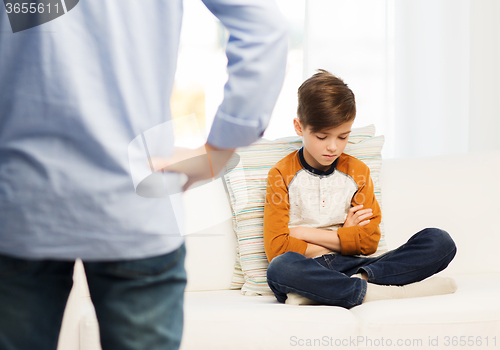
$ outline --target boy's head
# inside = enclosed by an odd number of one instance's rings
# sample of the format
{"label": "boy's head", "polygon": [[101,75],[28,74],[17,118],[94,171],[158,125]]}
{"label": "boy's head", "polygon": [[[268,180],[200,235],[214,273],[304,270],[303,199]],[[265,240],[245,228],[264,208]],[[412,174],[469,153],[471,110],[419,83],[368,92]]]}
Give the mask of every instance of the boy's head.
{"label": "boy's head", "polygon": [[355,96],[349,87],[339,78],[321,68],[318,72],[304,82],[298,89],[298,104],[297,115],[300,122],[303,127],[307,127],[313,132],[317,132],[324,129],[330,129],[347,122],[353,121],[356,115]]}
{"label": "boy's head", "polygon": [[320,70],[301,85],[298,91],[298,107],[297,111],[298,117],[294,121],[295,130],[299,136],[303,136],[304,154],[305,159],[311,166],[321,170],[327,170],[331,165],[345,149],[350,131],[356,115],[355,97],[349,87],[339,78],[324,70]]}

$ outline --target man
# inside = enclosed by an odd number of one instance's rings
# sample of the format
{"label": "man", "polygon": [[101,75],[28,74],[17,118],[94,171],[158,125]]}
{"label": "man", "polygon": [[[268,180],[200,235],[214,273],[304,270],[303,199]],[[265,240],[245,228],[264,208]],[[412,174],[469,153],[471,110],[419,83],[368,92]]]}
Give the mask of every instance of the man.
{"label": "man", "polygon": [[[21,4],[13,0],[0,14],[0,349],[55,349],[66,301],[71,288],[74,259],[83,259],[92,300],[96,309],[103,349],[178,349],[182,331],[182,299],[186,278],[183,265],[185,249],[169,195],[162,198],[145,198],[136,193],[131,172],[140,165],[130,154],[130,144],[138,135],[147,140],[147,131],[171,120],[169,102],[174,78],[182,15],[182,0],[157,1],[107,0],[63,1],[64,14],[48,19],[48,9],[55,11],[54,1],[39,2],[25,13]],[[222,103],[216,115],[206,146],[212,164],[209,173],[197,166],[174,165],[170,170],[186,173],[189,185],[219,171],[236,147],[248,145],[258,139],[266,128],[284,77],[287,43],[284,21],[274,3],[268,0],[204,0],[205,5],[228,29],[230,36],[226,49],[229,75]],[[181,174],[170,172],[165,176],[169,188],[181,189]],[[164,153],[155,155],[167,157],[173,154],[173,135],[166,130]]]}

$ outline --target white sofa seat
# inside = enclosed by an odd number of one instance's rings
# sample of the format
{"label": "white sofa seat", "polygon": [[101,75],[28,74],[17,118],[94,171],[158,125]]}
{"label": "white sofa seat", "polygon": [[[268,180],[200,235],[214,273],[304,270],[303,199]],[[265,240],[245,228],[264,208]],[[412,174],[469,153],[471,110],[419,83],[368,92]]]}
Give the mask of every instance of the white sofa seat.
{"label": "white sofa seat", "polygon": [[[468,340],[473,337],[474,345],[467,348],[479,348],[479,336],[484,346],[488,337],[491,348],[500,349],[499,339],[497,336],[495,348],[493,336],[500,335],[500,304],[497,300],[500,286],[500,273],[487,273],[477,274],[451,275],[457,283],[458,289],[454,294],[419,298],[380,301],[368,303],[356,307],[350,310],[360,321],[360,335],[373,340],[382,338],[391,339],[393,346],[397,345],[397,340],[402,340],[410,344],[404,349],[412,349],[433,348],[443,349],[458,348],[452,345],[455,336],[459,342],[461,336]],[[373,343],[370,347],[366,340],[359,343],[359,349],[381,349]],[[438,339],[438,346],[429,346],[430,340]],[[445,346],[448,339],[449,346]]]}
{"label": "white sofa seat", "polygon": [[491,302],[497,299],[500,288],[500,274],[467,274],[454,276],[459,290],[452,295],[372,302],[355,307],[349,310],[338,307],[324,306],[294,306],[278,303],[273,296],[244,297],[237,291],[226,290],[222,291],[192,292],[186,293],[185,306],[185,325],[183,349],[231,350],[236,349],[296,349],[301,341],[307,348],[306,341],[318,339],[325,344],[357,344],[352,348],[361,349],[380,349],[382,338],[395,346],[402,341],[412,345],[403,348],[426,348],[430,341],[437,339],[443,346],[448,335],[450,344],[455,336],[474,337],[474,344],[480,336],[485,345],[488,337],[492,348],[495,336],[500,328],[500,303]]}
{"label": "white sofa seat", "polygon": [[[457,246],[457,253],[453,263],[439,275],[453,277],[459,288],[454,294],[419,298],[370,302],[350,309],[330,306],[293,306],[278,303],[273,296],[244,296],[237,290],[229,290],[235,257],[236,241],[229,214],[228,219],[216,225],[186,237],[187,254],[186,265],[189,280],[185,296],[185,314],[182,350],[265,349],[308,349],[319,348],[376,349],[395,347],[403,349],[437,349],[470,348],[500,349],[500,264],[495,250],[500,246],[500,227],[497,219],[500,215],[500,152],[492,152],[403,160],[392,159],[383,161],[381,180],[383,201],[382,209],[385,225],[387,243],[390,249],[398,247],[415,233],[426,227],[438,227],[450,233]],[[87,295],[84,291],[81,298],[71,298],[71,304],[78,303],[84,305],[79,308],[69,305],[67,310],[80,310],[78,339],[85,339],[78,348],[62,348],[60,343],[59,350],[98,350],[97,320]],[[61,338],[70,339],[70,325],[75,315],[66,315]],[[76,269],[74,288],[85,288],[81,270]],[[213,197],[219,203],[226,194],[214,185]],[[189,201],[207,200],[205,191],[202,199],[192,192],[186,204],[187,210],[191,207]],[[210,220],[199,210],[194,214],[198,220]]]}
{"label": "white sofa seat", "polygon": [[323,306],[305,307],[291,306],[278,303],[273,296],[242,296],[239,291],[223,291],[197,292],[186,293],[185,306],[185,330],[181,349],[231,350],[280,349],[289,348],[290,338],[294,336],[300,338],[315,336],[320,337],[324,335],[339,336],[356,336],[358,332],[358,322],[354,314],[343,308]]}

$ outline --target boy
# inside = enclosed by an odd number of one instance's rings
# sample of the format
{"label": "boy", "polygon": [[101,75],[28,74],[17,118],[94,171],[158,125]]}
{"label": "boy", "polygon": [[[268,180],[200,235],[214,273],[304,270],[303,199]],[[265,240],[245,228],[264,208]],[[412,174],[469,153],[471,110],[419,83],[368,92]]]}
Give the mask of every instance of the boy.
{"label": "boy", "polygon": [[303,138],[303,147],[282,159],[269,171],[264,216],[264,239],[266,254],[270,262],[267,272],[268,283],[279,302],[294,304],[326,304],[350,308],[365,302],[376,300],[413,297],[452,293],[457,289],[453,279],[436,277],[422,281],[426,278],[444,269],[455,256],[456,247],[448,233],[439,229],[425,229],[417,233],[403,246],[377,257],[362,257],[376,252],[380,236],[381,211],[374,195],[369,169],[362,161],[343,153],[355,118],[356,111],[354,94],[343,81],[325,70],[320,71],[304,82],[298,90],[298,118],[294,119],[295,132]]}

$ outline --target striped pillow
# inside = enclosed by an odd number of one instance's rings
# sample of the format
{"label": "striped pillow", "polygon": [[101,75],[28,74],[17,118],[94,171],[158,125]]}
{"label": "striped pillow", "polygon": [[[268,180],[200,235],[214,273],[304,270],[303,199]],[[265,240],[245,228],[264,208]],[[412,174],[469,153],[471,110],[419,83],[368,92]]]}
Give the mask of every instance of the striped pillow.
{"label": "striped pillow", "polygon": [[[263,233],[263,216],[268,172],[277,162],[292,152],[302,147],[302,139],[297,136],[271,140],[262,139],[247,147],[238,149],[239,163],[236,156],[232,158],[227,165],[229,171],[225,174],[225,178],[229,194],[233,216],[233,227],[237,236],[237,255],[231,288],[240,289],[244,295],[255,295],[272,294],[267,284],[266,274],[268,263],[264,248]],[[353,156],[363,161],[370,167],[377,200],[381,203],[379,176],[381,164],[381,150],[384,140],[383,136],[373,137],[375,133],[374,124],[366,127],[352,129],[348,145],[344,152]],[[377,253],[386,250],[384,235],[382,230],[382,236]],[[379,227],[383,230],[383,224]]]}
{"label": "striped pillow", "polygon": [[[380,173],[382,162],[381,151],[385,141],[385,137],[382,135],[366,139],[356,144],[348,144],[343,152],[348,154],[364,162],[370,169],[370,175],[372,179],[374,187],[374,193],[382,212],[383,212],[382,205],[382,198],[380,180]],[[376,256],[388,251],[385,237],[384,222],[382,214],[382,220],[379,226],[381,233],[381,238],[377,250],[372,256]]]}

